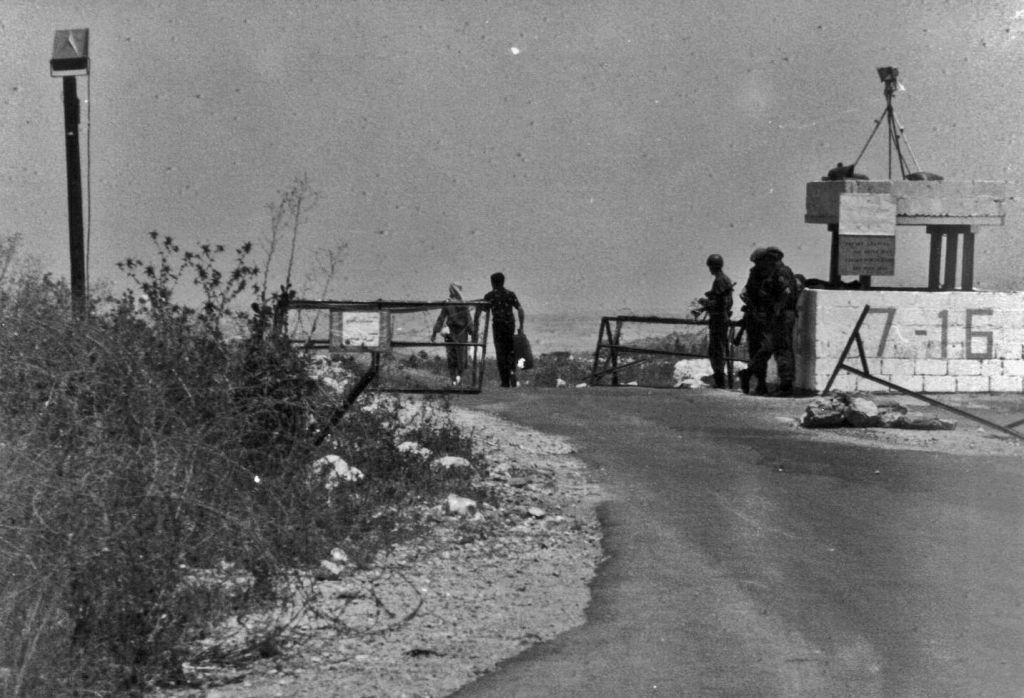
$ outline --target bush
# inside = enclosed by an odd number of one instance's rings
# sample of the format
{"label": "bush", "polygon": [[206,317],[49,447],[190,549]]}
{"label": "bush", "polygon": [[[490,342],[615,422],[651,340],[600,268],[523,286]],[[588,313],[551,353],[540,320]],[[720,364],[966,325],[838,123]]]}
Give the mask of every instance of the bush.
{"label": "bush", "polygon": [[[375,551],[408,534],[408,508],[450,488],[470,490],[472,473],[434,473],[394,446],[401,406],[353,411],[337,431],[337,451],[367,475],[361,486],[328,491],[309,472],[310,463],[329,451],[314,438],[342,397],[320,387],[310,376],[309,361],[268,321],[281,294],[267,298],[255,284],[258,271],[247,264],[248,246],[238,249],[232,271],[223,274],[215,267],[222,248],[205,246],[193,253],[153,233],[159,261],[151,265],[130,259],[122,266],[139,288],[118,298],[90,299],[88,315],[76,318],[66,284],[31,272],[11,272],[12,245],[0,245],[0,458],[5,485],[0,492],[0,624],[0,684],[7,695],[139,692],[153,682],[182,681],[181,664],[196,652],[196,642],[223,618],[286,618],[285,610],[303,599],[295,594],[296,570],[312,565],[345,539],[355,555],[369,560]],[[416,425],[418,439],[436,450],[470,455],[470,445],[449,422],[429,417]],[[232,654],[234,659],[271,652],[282,622],[272,621]],[[172,292],[177,282],[191,279],[205,299],[196,309],[175,303]],[[251,313],[232,310],[244,290],[258,294]],[[241,340],[226,339],[226,328],[248,327]],[[212,574],[220,590],[195,582]],[[229,585],[216,570],[237,570]],[[206,645],[206,657],[226,653]]]}

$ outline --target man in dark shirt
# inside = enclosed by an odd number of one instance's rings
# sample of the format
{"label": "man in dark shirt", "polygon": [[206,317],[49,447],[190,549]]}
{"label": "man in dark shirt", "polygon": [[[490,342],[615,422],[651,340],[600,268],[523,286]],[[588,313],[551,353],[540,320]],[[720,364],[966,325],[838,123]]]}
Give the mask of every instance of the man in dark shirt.
{"label": "man in dark shirt", "polygon": [[[501,387],[513,387],[517,385],[515,371],[516,365],[514,339],[516,332],[516,315],[519,321],[519,333],[523,332],[525,313],[515,293],[505,288],[505,278],[503,273],[497,272],[490,276],[492,290],[485,295],[483,299],[490,306],[494,347]],[[480,310],[478,306],[473,325],[477,329]]]}

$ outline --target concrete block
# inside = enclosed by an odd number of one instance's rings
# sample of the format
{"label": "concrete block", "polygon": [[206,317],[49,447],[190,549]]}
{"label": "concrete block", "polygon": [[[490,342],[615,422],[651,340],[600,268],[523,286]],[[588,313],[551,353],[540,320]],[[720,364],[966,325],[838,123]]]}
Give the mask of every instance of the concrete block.
{"label": "concrete block", "polygon": [[912,332],[917,329],[922,329],[934,326],[937,322],[936,310],[930,307],[923,307],[918,304],[908,306],[907,303],[915,303],[911,298],[897,306],[897,312],[894,318],[894,326],[897,326],[905,332]]}
{"label": "concrete block", "polygon": [[1024,359],[1006,359],[1002,361],[1003,367],[1003,375],[1024,376]]}
{"label": "concrete block", "polygon": [[[831,390],[836,391],[848,392],[858,390],[858,377],[846,371],[840,371],[832,385]],[[820,376],[820,386],[817,390],[822,390],[827,382],[829,375]]]}
{"label": "concrete block", "polygon": [[922,392],[929,393],[952,393],[957,391],[957,380],[954,376],[934,375],[924,375],[924,379]]}
{"label": "concrete block", "polygon": [[985,361],[980,361],[981,375],[990,377],[995,376],[1002,376],[1004,372],[1003,361],[996,359]]}
{"label": "concrete block", "polygon": [[883,358],[880,361],[880,366],[879,370],[883,373],[898,376],[904,376],[913,375],[916,362],[912,359],[895,358],[891,359]]}
{"label": "concrete block", "polygon": [[959,217],[1001,217],[1003,213],[1002,203],[1007,196],[1005,183],[997,182],[963,181],[923,181],[897,180],[892,182],[892,193],[897,201],[898,216]]}
{"label": "concrete block", "polygon": [[923,359],[915,362],[914,374],[928,376],[944,376],[948,374],[948,361],[939,359]]}
{"label": "concrete block", "polygon": [[1024,359],[1024,333],[1005,330],[998,334],[993,349],[993,358],[1014,360],[1015,359]]}
{"label": "concrete block", "polygon": [[908,390],[911,390],[917,392],[924,392],[924,377],[919,375],[901,375],[893,378],[892,382]]}
{"label": "concrete block", "polygon": [[990,378],[985,376],[956,376],[956,392],[990,392]]}
{"label": "concrete block", "polygon": [[809,223],[838,223],[840,198],[842,193],[881,194],[892,192],[892,180],[840,180],[838,181],[816,181],[807,183],[806,187],[805,208],[805,221]]}
{"label": "concrete block", "polygon": [[[798,383],[801,387],[823,374],[828,375],[834,367],[864,306],[869,305],[874,311],[866,317],[860,330],[870,370],[880,375],[892,375],[894,383],[904,385],[911,375],[956,377],[963,376],[993,377],[1007,375],[1024,377],[1024,293],[884,291],[827,291],[809,289],[802,302],[815,310],[799,315]],[[859,367],[860,359],[854,344],[846,360],[850,365]],[[967,332],[966,322],[970,313],[971,333]],[[881,312],[891,307],[892,315]],[[990,310],[990,314],[976,312]]]}
{"label": "concrete block", "polygon": [[962,360],[966,359],[965,346],[962,341],[948,341],[945,347],[947,360]]}
{"label": "concrete block", "polygon": [[1024,391],[1024,379],[1020,376],[1007,376],[992,376],[990,379],[990,390],[993,392],[999,392],[1018,393]]}
{"label": "concrete block", "polygon": [[948,361],[948,374],[954,376],[982,376],[982,366],[983,362],[978,360],[968,360],[952,360]]}

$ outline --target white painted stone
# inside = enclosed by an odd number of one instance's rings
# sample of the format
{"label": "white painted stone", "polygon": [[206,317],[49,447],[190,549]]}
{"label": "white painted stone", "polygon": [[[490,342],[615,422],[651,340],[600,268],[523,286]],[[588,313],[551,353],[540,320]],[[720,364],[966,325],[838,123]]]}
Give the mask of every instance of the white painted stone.
{"label": "white painted stone", "polygon": [[990,361],[980,361],[981,375],[990,377],[995,376],[1002,376],[1004,373],[1004,360],[995,359]]}
{"label": "white painted stone", "polygon": [[914,372],[914,360],[898,358],[892,359],[882,358],[880,361],[879,371],[886,374],[899,376],[906,375],[912,375]]}
{"label": "white painted stone", "polygon": [[956,379],[956,392],[990,392],[990,381],[989,377],[983,376],[958,376]]}
{"label": "white painted stone", "polygon": [[944,376],[949,374],[948,365],[949,361],[930,359],[924,359],[919,361],[915,362],[915,368],[914,373],[919,375],[930,376]]}
{"label": "white painted stone", "polygon": [[924,376],[915,375],[911,376],[901,377],[902,382],[899,384],[909,390],[912,390],[918,392],[925,392]]}
{"label": "white painted stone", "polygon": [[[979,360],[968,360],[954,360],[948,362],[948,375],[955,376],[980,376],[982,373],[982,368],[983,362]],[[999,363],[998,360],[992,360],[991,363]]]}
{"label": "white painted stone", "polygon": [[[828,379],[864,306],[871,308],[860,329],[869,370],[880,377],[891,376],[892,382],[910,389],[956,391],[956,377],[1014,377],[1024,379],[1024,293],[967,292],[857,291],[808,289],[802,296],[797,332],[797,387],[820,391]],[[852,390],[859,387],[874,392],[882,389],[877,384],[853,379],[837,378],[837,384]],[[846,358],[848,364],[860,368],[860,359],[855,344]],[[974,391],[983,381],[961,381],[962,389]],[[990,383],[992,390],[1001,390],[1001,386],[1017,386],[1017,381]],[[967,326],[969,310],[971,325],[969,332]]]}
{"label": "white painted stone", "polygon": [[956,378],[951,376],[946,376],[924,375],[924,381],[923,392],[930,393],[951,393],[956,392]]}
{"label": "white painted stone", "polygon": [[859,390],[858,383],[858,377],[847,372],[840,372],[836,377],[831,387],[831,391],[850,392],[855,392]]}
{"label": "white painted stone", "polygon": [[1001,376],[990,376],[990,390],[993,392],[1020,392],[1024,391],[1024,377],[1009,375]]}

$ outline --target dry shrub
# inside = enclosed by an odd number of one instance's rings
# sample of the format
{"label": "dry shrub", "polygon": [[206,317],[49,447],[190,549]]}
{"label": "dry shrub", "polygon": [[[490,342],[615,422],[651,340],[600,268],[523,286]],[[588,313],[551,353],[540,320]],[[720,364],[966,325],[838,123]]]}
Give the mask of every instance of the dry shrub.
{"label": "dry shrub", "polygon": [[[243,290],[252,290],[257,271],[245,263],[247,248],[238,249],[234,269],[222,274],[215,269],[220,247],[183,252],[170,239],[153,236],[159,259],[151,265],[129,260],[123,267],[137,283],[145,304],[133,293],[91,305],[87,317],[75,317],[66,284],[30,272],[14,273],[0,260],[0,468],[5,485],[0,494],[0,685],[5,695],[113,694],[139,692],[155,682],[182,681],[182,666],[215,624],[228,618],[286,618],[295,602],[296,569],[314,564],[343,539],[362,558],[403,536],[403,510],[450,487],[470,488],[471,473],[436,473],[394,447],[394,414],[356,410],[341,424],[338,437],[344,457],[367,474],[364,483],[331,493],[309,476],[309,464],[326,451],[314,437],[340,399],[311,380],[308,362],[267,320],[274,310],[258,302],[247,315],[230,309]],[[469,444],[449,425],[424,426],[420,440],[449,452],[469,453]],[[233,658],[270,654],[283,621],[266,623]],[[197,309],[174,303],[171,290],[189,274],[206,299]],[[245,338],[228,342],[222,326],[243,321],[250,323]],[[211,570],[235,570],[231,582],[195,583]],[[202,650],[208,658],[219,653],[207,644]]]}

